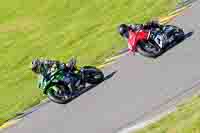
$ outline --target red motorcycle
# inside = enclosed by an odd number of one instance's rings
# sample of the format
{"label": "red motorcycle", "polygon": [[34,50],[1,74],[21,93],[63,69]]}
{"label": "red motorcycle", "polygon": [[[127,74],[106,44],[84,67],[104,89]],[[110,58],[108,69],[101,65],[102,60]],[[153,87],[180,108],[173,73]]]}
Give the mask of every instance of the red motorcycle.
{"label": "red motorcycle", "polygon": [[169,25],[160,25],[160,27],[158,28],[154,28],[147,30],[142,30],[144,29],[134,31],[130,30],[129,29],[128,33],[123,34],[122,36],[128,39],[129,50],[133,52],[137,52],[141,54],[142,55],[149,57],[157,57],[163,53],[167,48],[174,44],[176,44],[182,40],[183,40],[185,35],[183,30],[182,29],[175,26]]}

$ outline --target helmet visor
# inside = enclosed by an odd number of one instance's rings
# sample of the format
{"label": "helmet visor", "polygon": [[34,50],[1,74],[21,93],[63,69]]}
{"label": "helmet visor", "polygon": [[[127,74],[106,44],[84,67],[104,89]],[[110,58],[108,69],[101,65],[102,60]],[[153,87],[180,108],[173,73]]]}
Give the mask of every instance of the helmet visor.
{"label": "helmet visor", "polygon": [[129,37],[129,33],[130,32],[126,31],[122,33],[121,32],[121,36],[122,36],[128,39]]}

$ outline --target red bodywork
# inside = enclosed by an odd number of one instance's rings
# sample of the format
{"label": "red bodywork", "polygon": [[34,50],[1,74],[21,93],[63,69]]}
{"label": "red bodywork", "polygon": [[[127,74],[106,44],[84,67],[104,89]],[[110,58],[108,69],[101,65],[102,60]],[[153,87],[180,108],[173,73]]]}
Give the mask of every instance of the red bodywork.
{"label": "red bodywork", "polygon": [[129,51],[134,52],[136,51],[138,42],[143,41],[145,41],[149,39],[150,31],[138,30],[140,31],[131,31],[130,29],[129,33],[128,44]]}

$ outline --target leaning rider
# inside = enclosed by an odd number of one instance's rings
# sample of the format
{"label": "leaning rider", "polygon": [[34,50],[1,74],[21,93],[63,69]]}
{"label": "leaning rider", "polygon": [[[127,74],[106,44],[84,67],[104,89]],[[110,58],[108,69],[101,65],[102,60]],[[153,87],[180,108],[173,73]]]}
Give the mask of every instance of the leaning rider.
{"label": "leaning rider", "polygon": [[132,42],[133,42],[132,37],[137,31],[143,32],[142,36],[138,36],[141,37],[138,39],[145,41],[149,41],[147,40],[152,39],[162,48],[167,43],[171,43],[166,38],[165,40],[165,35],[158,31],[164,27],[161,25],[156,21],[151,21],[144,24],[122,24],[118,27],[118,31],[120,35],[124,38],[128,40],[128,45],[129,51],[134,52],[135,48],[135,44],[134,46]]}
{"label": "leaning rider", "polygon": [[[64,83],[69,84],[70,81],[70,85],[72,89],[78,84],[79,86],[80,82],[80,79],[79,81],[78,76],[74,76],[74,74],[72,77],[72,74],[75,70],[75,68],[71,68],[66,64],[56,60],[52,60],[38,59],[34,59],[32,62],[31,66],[31,70],[36,74],[40,75],[41,77],[39,78],[42,78],[49,79],[51,75],[54,71],[58,69],[63,70],[66,74],[65,78],[64,79]],[[40,88],[40,83],[39,86]]]}

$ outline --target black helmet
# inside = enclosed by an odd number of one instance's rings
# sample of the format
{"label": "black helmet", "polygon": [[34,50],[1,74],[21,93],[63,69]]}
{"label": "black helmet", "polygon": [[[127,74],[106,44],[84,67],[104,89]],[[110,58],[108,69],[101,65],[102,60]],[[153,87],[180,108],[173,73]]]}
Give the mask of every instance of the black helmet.
{"label": "black helmet", "polygon": [[35,73],[39,74],[40,72],[40,68],[39,70],[40,64],[41,64],[39,59],[33,59],[31,65],[31,70]]}
{"label": "black helmet", "polygon": [[129,38],[129,29],[128,31],[129,27],[125,24],[121,24],[118,28],[118,31],[121,36],[127,38]]}

